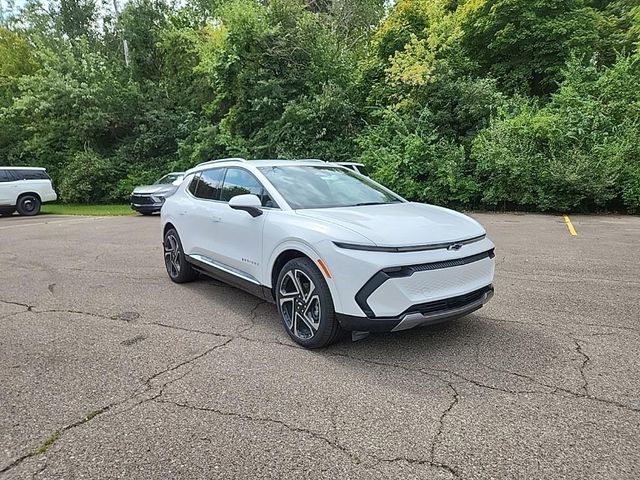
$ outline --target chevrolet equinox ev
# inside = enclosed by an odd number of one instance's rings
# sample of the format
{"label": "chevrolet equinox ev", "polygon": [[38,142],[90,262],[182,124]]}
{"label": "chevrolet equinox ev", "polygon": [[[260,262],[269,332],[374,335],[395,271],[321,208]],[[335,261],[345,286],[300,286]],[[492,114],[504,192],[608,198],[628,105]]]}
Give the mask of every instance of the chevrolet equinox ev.
{"label": "chevrolet equinox ev", "polygon": [[460,317],[478,309],[492,297],[495,261],[493,244],[480,224],[466,215],[441,207],[408,201],[367,177],[345,167],[317,160],[261,160],[225,159],[203,163],[186,172],[184,180],[173,195],[166,199],[161,211],[165,266],[171,280],[177,283],[193,280],[200,273],[222,280],[276,304],[285,330],[294,341],[308,348],[324,347],[336,340],[341,331],[364,332],[398,331]]}

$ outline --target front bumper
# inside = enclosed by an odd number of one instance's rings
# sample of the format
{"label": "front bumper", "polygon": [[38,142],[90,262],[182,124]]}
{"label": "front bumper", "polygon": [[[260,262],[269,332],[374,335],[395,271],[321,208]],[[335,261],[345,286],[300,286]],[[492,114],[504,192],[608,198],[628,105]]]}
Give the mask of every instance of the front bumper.
{"label": "front bumper", "polygon": [[135,194],[131,196],[131,208],[134,210],[139,212],[150,213],[160,212],[161,209],[164,203],[164,198],[160,197],[156,197],[149,195],[137,195]]}
{"label": "front bumper", "polygon": [[468,314],[484,305],[492,297],[495,266],[495,245],[487,238],[467,244],[458,249],[441,249],[426,251],[387,253],[335,248],[322,250],[323,259],[331,272],[332,278],[329,282],[332,289],[336,314],[344,329],[350,330],[383,332],[411,328],[415,326],[436,323]]}
{"label": "front bumper", "polygon": [[413,306],[401,315],[394,317],[363,317],[341,314],[337,314],[338,321],[345,330],[354,331],[384,332],[405,330],[420,326],[436,324],[465,316],[479,309],[493,297],[494,289],[492,284],[472,292],[455,297]]}

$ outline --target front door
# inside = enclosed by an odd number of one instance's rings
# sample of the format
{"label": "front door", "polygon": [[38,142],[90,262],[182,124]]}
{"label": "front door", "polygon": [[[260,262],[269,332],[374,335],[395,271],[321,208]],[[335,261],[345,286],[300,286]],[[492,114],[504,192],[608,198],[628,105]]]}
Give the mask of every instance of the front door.
{"label": "front door", "polygon": [[263,205],[271,204],[262,185],[252,173],[244,168],[227,168],[220,199],[224,209],[218,211],[221,218],[218,231],[219,239],[219,255],[220,261],[257,281],[261,281],[260,277],[262,258],[263,230],[269,215],[269,210],[263,210],[263,214],[255,217],[244,211],[231,209],[227,202],[236,195],[249,194],[257,195],[261,200]]}

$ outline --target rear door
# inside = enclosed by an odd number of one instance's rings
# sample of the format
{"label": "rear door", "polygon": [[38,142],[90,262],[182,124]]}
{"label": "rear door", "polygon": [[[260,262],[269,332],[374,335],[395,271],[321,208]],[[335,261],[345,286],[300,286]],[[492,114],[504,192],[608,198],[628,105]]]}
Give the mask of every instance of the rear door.
{"label": "rear door", "polygon": [[15,196],[16,182],[11,170],[5,169],[0,169],[0,205],[5,206],[11,206],[15,205]]}
{"label": "rear door", "polygon": [[221,167],[202,171],[197,174],[187,187],[186,191],[188,204],[184,206],[184,212],[178,212],[181,217],[179,221],[182,227],[180,233],[185,253],[192,256],[197,256],[197,259],[206,263],[212,263],[211,260],[218,260],[217,249],[219,223],[221,219],[220,212],[226,205],[220,202],[220,195],[225,169]]}

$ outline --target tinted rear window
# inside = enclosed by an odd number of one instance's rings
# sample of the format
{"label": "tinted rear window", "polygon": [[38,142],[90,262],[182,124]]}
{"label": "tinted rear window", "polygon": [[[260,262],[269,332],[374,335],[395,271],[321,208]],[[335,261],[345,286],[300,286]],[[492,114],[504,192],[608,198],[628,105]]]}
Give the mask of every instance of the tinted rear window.
{"label": "tinted rear window", "polygon": [[1,170],[0,168],[0,182],[9,182],[14,180],[14,179],[9,170]]}
{"label": "tinted rear window", "polygon": [[41,170],[12,170],[13,174],[17,180],[49,180],[50,178],[45,171]]}

